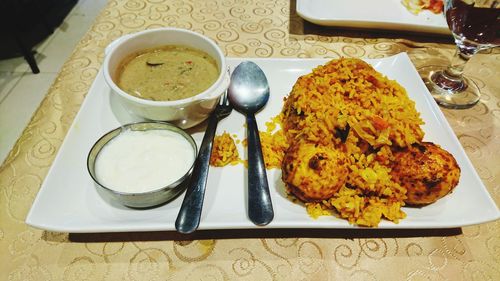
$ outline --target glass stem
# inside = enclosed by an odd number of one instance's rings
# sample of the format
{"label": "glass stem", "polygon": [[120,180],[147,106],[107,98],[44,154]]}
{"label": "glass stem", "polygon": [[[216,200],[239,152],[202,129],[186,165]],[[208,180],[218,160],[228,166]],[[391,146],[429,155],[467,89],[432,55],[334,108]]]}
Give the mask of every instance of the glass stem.
{"label": "glass stem", "polygon": [[448,76],[449,78],[454,79],[461,80],[462,74],[464,70],[464,68],[466,64],[472,56],[473,55],[468,55],[461,52],[459,48],[457,48],[457,49],[451,61],[451,62],[450,66],[446,69],[444,74]]}

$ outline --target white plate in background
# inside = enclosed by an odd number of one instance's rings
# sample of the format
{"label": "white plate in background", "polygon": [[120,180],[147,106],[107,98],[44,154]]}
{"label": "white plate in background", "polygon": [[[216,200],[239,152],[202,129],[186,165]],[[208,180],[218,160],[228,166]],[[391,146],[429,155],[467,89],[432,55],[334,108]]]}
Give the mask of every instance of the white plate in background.
{"label": "white plate in background", "polygon": [[417,32],[426,33],[443,34],[447,35],[451,34],[448,28],[445,18],[443,14],[435,14],[430,11],[425,10],[416,15],[410,12],[402,5],[401,0],[297,0],[296,5],[296,13],[307,21],[320,25],[354,28],[380,29]]}

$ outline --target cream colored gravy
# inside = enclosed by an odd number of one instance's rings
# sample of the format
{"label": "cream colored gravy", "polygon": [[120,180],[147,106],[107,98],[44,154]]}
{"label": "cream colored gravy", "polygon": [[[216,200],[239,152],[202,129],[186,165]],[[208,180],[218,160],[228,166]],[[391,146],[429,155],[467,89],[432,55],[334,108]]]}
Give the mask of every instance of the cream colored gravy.
{"label": "cream colored gravy", "polygon": [[117,81],[118,86],[127,93],[140,98],[157,101],[169,101],[183,99],[194,96],[208,89],[217,79],[219,75],[219,71],[218,66],[215,60],[205,52],[190,47],[177,45],[169,45],[156,48],[148,49],[133,54],[124,59],[118,70]]}

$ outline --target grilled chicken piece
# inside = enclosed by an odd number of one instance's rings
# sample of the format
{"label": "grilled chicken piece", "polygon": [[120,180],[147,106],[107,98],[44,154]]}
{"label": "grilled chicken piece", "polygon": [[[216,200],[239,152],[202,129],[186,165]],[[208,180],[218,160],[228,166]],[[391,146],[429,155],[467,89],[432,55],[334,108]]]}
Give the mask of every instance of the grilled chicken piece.
{"label": "grilled chicken piece", "polygon": [[460,175],[460,168],[455,159],[450,153],[434,143],[428,142],[414,143],[412,146],[401,149],[397,149],[393,154],[395,159],[392,165],[391,175],[394,181],[398,183],[407,189],[407,199],[404,201],[409,205],[425,205],[433,203],[448,194],[455,188],[458,183]]}
{"label": "grilled chicken piece", "polygon": [[305,202],[318,202],[325,199],[331,198],[346,182],[348,171],[348,162],[344,153],[332,147],[323,146],[302,141],[299,141],[292,145],[286,152],[282,165],[282,179],[286,185],[288,190],[299,199]]}

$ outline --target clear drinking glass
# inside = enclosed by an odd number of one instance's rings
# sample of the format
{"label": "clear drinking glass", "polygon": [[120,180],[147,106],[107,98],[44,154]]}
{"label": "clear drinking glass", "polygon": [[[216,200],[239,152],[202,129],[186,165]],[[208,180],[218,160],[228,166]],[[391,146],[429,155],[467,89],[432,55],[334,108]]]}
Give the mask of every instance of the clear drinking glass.
{"label": "clear drinking glass", "polygon": [[419,73],[427,87],[438,104],[448,108],[469,108],[479,102],[481,94],[479,89],[475,82],[463,74],[464,67],[470,58],[479,51],[500,45],[500,12],[498,0],[483,1],[465,0],[444,0],[444,11],[448,26],[452,32],[457,48],[455,53],[449,66],[440,66],[436,65],[426,66],[419,69]]}

